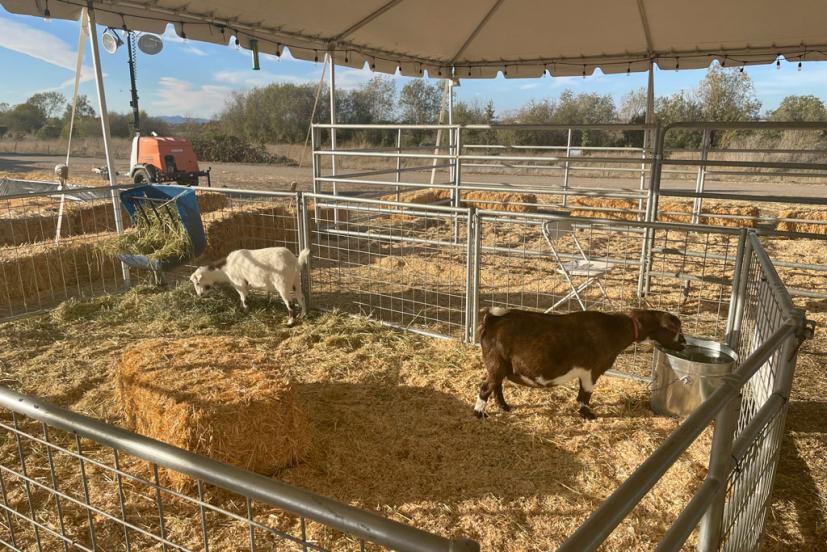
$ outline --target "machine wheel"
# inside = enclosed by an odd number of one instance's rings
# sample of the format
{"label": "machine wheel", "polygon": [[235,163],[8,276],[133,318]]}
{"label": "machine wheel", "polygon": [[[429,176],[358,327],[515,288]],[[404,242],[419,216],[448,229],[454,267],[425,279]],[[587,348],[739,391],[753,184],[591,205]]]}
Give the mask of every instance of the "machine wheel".
{"label": "machine wheel", "polygon": [[133,174],[133,183],[137,185],[144,184],[148,184],[154,181],[155,171],[145,167],[142,167],[135,170]]}

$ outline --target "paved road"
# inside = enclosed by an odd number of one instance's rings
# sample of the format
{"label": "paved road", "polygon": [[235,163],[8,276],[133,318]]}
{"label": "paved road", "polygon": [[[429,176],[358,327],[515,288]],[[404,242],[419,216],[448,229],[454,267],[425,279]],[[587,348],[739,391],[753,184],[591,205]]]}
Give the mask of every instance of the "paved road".
{"label": "paved road", "polygon": [[[311,186],[311,168],[304,168],[233,163],[211,163],[213,185],[224,187],[263,190],[288,190],[291,182],[296,181],[300,190],[309,190]],[[762,195],[795,196],[827,198],[827,184],[803,182],[796,183],[716,181],[708,178],[705,189],[710,192],[743,193]],[[51,172],[55,165],[64,161],[64,157],[47,155],[0,153],[0,171],[24,173],[34,171]],[[489,174],[472,174],[466,170],[465,180],[474,182],[501,183],[513,186],[539,186],[558,185],[562,182],[560,176],[513,176]],[[640,178],[588,178],[572,176],[570,182],[571,187],[604,188],[623,190],[638,190]],[[71,158],[72,176],[91,175],[91,168],[105,165],[103,158]],[[678,180],[665,177],[661,189],[677,189],[694,190],[694,179]],[[128,159],[116,160],[116,169],[120,172],[127,171]],[[427,183],[428,173],[417,173],[414,181]],[[416,173],[406,173],[405,178],[411,179]]]}

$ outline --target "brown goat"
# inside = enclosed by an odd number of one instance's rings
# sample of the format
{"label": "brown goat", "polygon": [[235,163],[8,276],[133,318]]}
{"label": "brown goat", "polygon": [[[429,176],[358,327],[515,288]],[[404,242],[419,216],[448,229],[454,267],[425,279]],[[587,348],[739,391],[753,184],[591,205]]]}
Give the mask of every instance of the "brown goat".
{"label": "brown goat", "polygon": [[648,310],[633,310],[627,313],[606,313],[595,311],[586,311],[567,314],[548,314],[495,307],[482,309],[479,331],[483,362],[489,375],[483,383],[474,410],[476,416],[483,417],[488,398],[493,392],[497,405],[504,411],[511,410],[503,396],[502,384],[505,378],[519,384],[534,387],[547,387],[578,379],[580,384],[577,399],[581,416],[587,419],[596,419],[589,405],[593,388],[599,377],[612,367],[618,355],[632,343],[651,339],[670,349],[682,349],[685,343],[680,320],[675,316],[664,311]]}

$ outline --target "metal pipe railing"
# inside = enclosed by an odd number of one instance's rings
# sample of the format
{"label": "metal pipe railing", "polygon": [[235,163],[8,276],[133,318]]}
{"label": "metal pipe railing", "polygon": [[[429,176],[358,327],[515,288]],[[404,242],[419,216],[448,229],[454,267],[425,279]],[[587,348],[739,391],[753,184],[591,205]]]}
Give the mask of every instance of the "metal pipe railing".
{"label": "metal pipe railing", "polygon": [[239,468],[151,439],[0,386],[0,407],[44,423],[48,426],[68,432],[186,475],[195,479],[311,519],[370,542],[400,550],[413,552],[452,551],[479,551],[478,543],[463,539],[447,539],[388,519],[383,517]]}
{"label": "metal pipe railing", "polygon": [[[703,431],[721,410],[738,396],[741,388],[758,369],[774,354],[782,343],[798,331],[798,325],[789,321],[775,331],[764,343],[731,374],[723,377],[720,386],[637,468],[633,474],[598,507],[570,538],[561,545],[557,552],[583,552],[596,550],[611,533]],[[692,522],[694,516],[685,516],[680,520],[683,525]],[[674,531],[685,533],[687,528],[673,523]],[[693,522],[688,530],[695,528]]]}

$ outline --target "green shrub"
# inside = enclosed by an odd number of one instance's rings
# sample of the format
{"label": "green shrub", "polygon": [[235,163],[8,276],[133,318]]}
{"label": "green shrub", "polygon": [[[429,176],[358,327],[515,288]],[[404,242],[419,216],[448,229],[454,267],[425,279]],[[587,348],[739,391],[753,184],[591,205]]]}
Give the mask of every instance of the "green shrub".
{"label": "green shrub", "polygon": [[296,165],[295,161],[287,157],[269,153],[263,145],[255,145],[236,136],[209,130],[192,137],[192,145],[197,158],[201,161],[258,163],[288,165]]}

